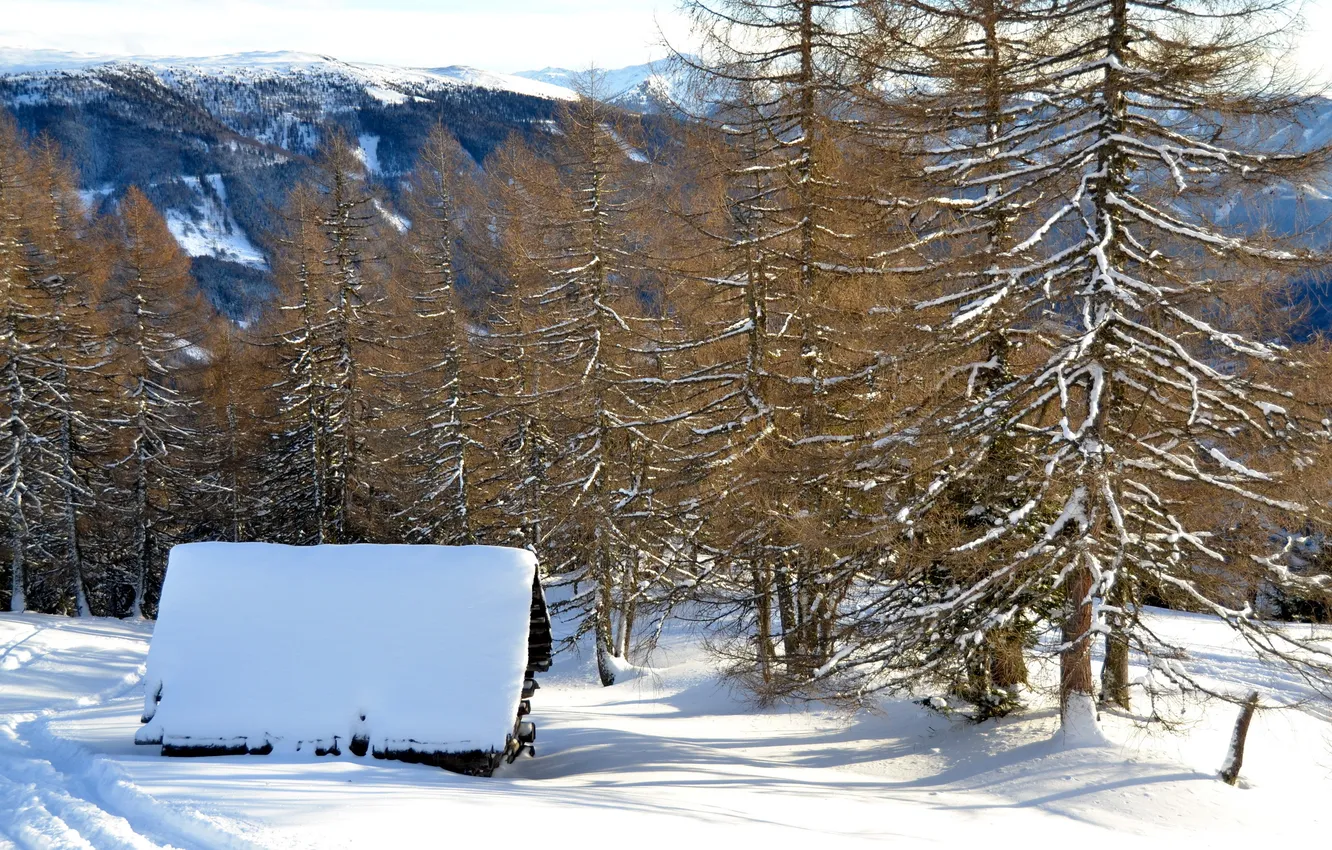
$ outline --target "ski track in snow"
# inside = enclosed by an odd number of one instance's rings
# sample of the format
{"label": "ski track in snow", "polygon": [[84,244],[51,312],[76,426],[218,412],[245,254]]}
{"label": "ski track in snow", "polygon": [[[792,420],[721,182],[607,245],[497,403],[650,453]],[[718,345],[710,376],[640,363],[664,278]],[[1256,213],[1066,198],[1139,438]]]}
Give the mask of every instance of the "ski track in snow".
{"label": "ski track in snow", "polygon": [[0,671],[15,671],[30,662],[34,656],[33,651],[24,647],[28,642],[43,631],[43,627],[35,626],[30,632],[19,639],[5,646],[4,650],[0,652]]}
{"label": "ski track in snow", "polygon": [[[244,835],[248,828],[198,812],[165,804],[135,786],[115,763],[51,732],[51,725],[69,714],[120,701],[137,701],[144,668],[140,665],[107,690],[75,698],[69,708],[0,712],[0,816],[0,846],[0,850],[191,850],[259,850],[264,846]],[[61,624],[41,623],[0,647],[0,669],[10,674],[44,660],[38,637],[67,628]],[[81,623],[70,619],[68,629]]]}

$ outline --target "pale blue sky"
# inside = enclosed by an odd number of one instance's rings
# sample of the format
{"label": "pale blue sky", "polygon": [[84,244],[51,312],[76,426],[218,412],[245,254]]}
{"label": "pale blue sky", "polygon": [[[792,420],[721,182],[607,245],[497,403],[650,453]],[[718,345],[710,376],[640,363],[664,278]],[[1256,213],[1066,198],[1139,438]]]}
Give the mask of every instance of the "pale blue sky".
{"label": "pale blue sky", "polygon": [[687,39],[688,29],[677,12],[677,0],[0,0],[0,46],[50,49],[94,53],[198,56],[247,51],[289,50],[328,54],[346,60],[417,66],[463,64],[502,72],[553,66],[581,68],[593,63],[610,68],[645,62],[666,54],[659,44],[658,24],[674,40]]}
{"label": "pale blue sky", "polygon": [[[0,0],[0,46],[54,49],[94,53],[198,56],[257,50],[292,50],[326,54],[347,60],[418,66],[465,64],[500,72],[553,66],[583,68],[592,63],[609,68],[639,63],[665,55],[659,44],[659,26],[673,43],[688,47],[688,27],[677,10],[677,0]],[[1332,79],[1332,0],[1306,0],[1300,63]]]}

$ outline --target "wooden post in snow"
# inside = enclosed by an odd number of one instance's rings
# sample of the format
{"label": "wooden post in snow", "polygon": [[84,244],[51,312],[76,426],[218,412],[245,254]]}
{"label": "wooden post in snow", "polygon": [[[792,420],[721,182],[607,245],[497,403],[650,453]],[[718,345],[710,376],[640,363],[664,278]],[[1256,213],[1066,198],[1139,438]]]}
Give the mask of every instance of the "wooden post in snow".
{"label": "wooden post in snow", "polygon": [[1258,705],[1259,694],[1255,691],[1250,693],[1244,704],[1236,723],[1225,764],[1221,771],[1221,778],[1228,784],[1233,786],[1237,784],[1242,763],[1246,740],[1251,721]]}

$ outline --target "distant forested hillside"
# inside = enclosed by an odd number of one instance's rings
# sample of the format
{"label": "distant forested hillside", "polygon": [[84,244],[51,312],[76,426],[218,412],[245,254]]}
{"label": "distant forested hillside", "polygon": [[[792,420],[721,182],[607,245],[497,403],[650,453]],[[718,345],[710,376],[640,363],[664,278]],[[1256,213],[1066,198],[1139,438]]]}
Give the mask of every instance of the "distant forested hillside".
{"label": "distant forested hillside", "polygon": [[277,211],[290,189],[308,174],[312,154],[333,127],[357,141],[371,177],[395,195],[399,176],[410,170],[427,135],[437,123],[446,127],[473,159],[480,161],[514,132],[526,138],[548,125],[561,101],[556,88],[515,91],[430,75],[406,76],[323,61],[204,68],[112,63],[84,69],[0,75],[0,102],[9,108],[24,133],[50,135],[75,166],[84,197],[96,209],[118,200],[135,184],[166,214],[172,232],[193,258],[195,275],[213,303],[235,318],[253,317],[272,291],[268,265],[273,249],[264,236],[277,230]]}

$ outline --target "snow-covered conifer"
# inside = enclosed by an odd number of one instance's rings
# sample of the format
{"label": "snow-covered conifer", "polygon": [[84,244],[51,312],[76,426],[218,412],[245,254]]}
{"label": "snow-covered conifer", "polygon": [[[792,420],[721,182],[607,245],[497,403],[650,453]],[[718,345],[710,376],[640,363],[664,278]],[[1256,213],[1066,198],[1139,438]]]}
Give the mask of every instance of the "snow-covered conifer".
{"label": "snow-covered conifer", "polygon": [[96,314],[95,293],[105,282],[106,264],[101,261],[101,241],[92,231],[77,193],[72,169],[49,138],[42,136],[33,144],[32,207],[26,222],[28,250],[27,275],[42,295],[42,319],[34,323],[34,343],[43,364],[37,400],[43,413],[42,436],[48,448],[43,454],[47,489],[41,523],[46,539],[42,548],[63,576],[64,589],[59,595],[78,616],[91,615],[87,576],[89,550],[96,548],[86,526],[99,507],[97,457],[104,451],[108,428],[98,417],[108,390],[99,369],[105,360],[106,323]]}
{"label": "snow-covered conifer", "polygon": [[327,365],[327,319],[323,305],[325,288],[317,200],[310,186],[298,186],[288,198],[284,210],[285,227],[274,271],[280,299],[265,321],[264,331],[273,337],[271,442],[264,456],[260,515],[266,537],[293,544],[321,543],[326,488],[324,375]]}
{"label": "snow-covered conifer", "polygon": [[[384,349],[377,308],[384,297],[382,274],[374,252],[383,223],[355,150],[343,135],[334,131],[322,145],[313,182],[296,188],[288,199],[287,228],[278,275],[282,295],[281,314],[275,318],[280,395],[276,441],[265,476],[300,500],[295,503],[269,500],[271,520],[288,540],[327,543],[349,542],[373,536],[379,495],[374,483],[377,472],[368,441],[377,410],[375,381],[380,365],[374,356]],[[302,511],[292,510],[293,503],[305,506]]]}
{"label": "snow-covered conifer", "polygon": [[252,539],[261,496],[257,493],[259,468],[254,460],[259,439],[265,432],[260,423],[265,410],[262,374],[258,369],[260,348],[227,318],[217,315],[203,340],[208,359],[202,387],[201,426],[206,474],[212,485],[202,521],[222,539],[232,541]]}
{"label": "snow-covered conifer", "polygon": [[[1247,320],[1266,289],[1305,267],[1312,258],[1220,213],[1218,200],[1293,183],[1314,159],[1263,145],[1264,129],[1296,119],[1300,104],[1271,75],[1268,6],[1244,2],[1100,0],[1027,9],[1011,25],[1042,29],[1020,62],[1031,80],[1005,97],[1009,122],[990,132],[984,119],[930,139],[942,196],[986,243],[1001,208],[1007,222],[1002,243],[984,247],[986,264],[966,274],[939,263],[940,290],[917,305],[917,318],[937,339],[920,357],[939,378],[934,400],[885,444],[885,467],[903,456],[912,462],[900,485],[909,495],[895,519],[900,541],[891,578],[858,617],[871,634],[838,661],[847,685],[860,690],[939,668],[1028,612],[1039,612],[1057,621],[1061,704],[1066,732],[1095,736],[1091,643],[1099,633],[1145,654],[1156,676],[1188,681],[1171,652],[1136,616],[1146,593],[1168,593],[1181,604],[1222,617],[1257,648],[1326,683],[1328,652],[1262,621],[1226,587],[1256,564],[1280,574],[1285,553],[1261,551],[1264,540],[1223,534],[1227,516],[1258,509],[1276,528],[1297,526],[1322,509],[1299,492],[1306,470],[1322,464],[1328,436],[1316,399],[1294,392],[1307,366]],[[977,503],[985,523],[938,522],[956,493],[1004,452],[1001,498]],[[1110,702],[1125,702],[1123,652],[1112,663]],[[908,265],[936,259],[927,234]],[[963,29],[980,35],[986,17],[973,15]]]}
{"label": "snow-covered conifer", "polygon": [[104,309],[108,311],[113,348],[110,372],[115,384],[115,412],[117,431],[113,476],[116,491],[104,498],[110,508],[123,516],[123,561],[132,598],[128,607],[131,617],[143,617],[164,571],[167,553],[186,519],[185,498],[197,480],[198,436],[191,414],[192,397],[184,391],[206,361],[206,352],[198,345],[205,311],[186,256],[169,233],[164,220],[141,191],[132,186],[120,203],[117,221],[120,241],[116,267],[105,293]]}
{"label": "snow-covered conifer", "polygon": [[11,118],[0,119],[0,374],[5,418],[0,435],[0,485],[6,521],[11,612],[27,609],[30,494],[36,479],[30,466],[39,439],[33,428],[34,406],[32,373],[39,368],[23,326],[32,319],[25,274],[21,228],[25,215],[31,168],[30,157]]}
{"label": "snow-covered conifer", "polygon": [[[602,683],[614,682],[614,655],[623,655],[631,640],[638,600],[662,573],[643,562],[657,553],[649,543],[653,489],[651,458],[661,449],[649,383],[638,380],[638,369],[652,357],[646,349],[650,338],[653,272],[642,260],[640,230],[632,223],[644,162],[617,110],[603,103],[598,74],[592,74],[579,99],[566,107],[559,121],[559,133],[546,141],[551,162],[523,156],[521,173],[508,176],[528,206],[502,236],[515,241],[520,277],[533,285],[518,296],[528,303],[511,303],[511,314],[537,320],[523,329],[521,341],[541,365],[538,394],[555,451],[545,482],[553,522],[542,531],[541,551],[548,571],[578,589],[568,605],[582,612],[579,634],[594,633]],[[486,345],[511,338],[504,327]]]}
{"label": "snow-covered conifer", "polygon": [[[723,187],[710,223],[696,210],[701,235],[715,244],[722,262],[702,278],[715,290],[715,308],[693,315],[692,345],[709,345],[708,366],[691,380],[713,391],[692,427],[717,482],[709,489],[723,499],[705,536],[718,566],[711,584],[732,586],[722,596],[752,601],[758,664],[766,686],[778,690],[804,683],[836,651],[839,608],[851,577],[873,548],[855,542],[864,529],[867,500],[864,478],[848,463],[851,452],[896,403],[891,384],[893,345],[874,306],[893,304],[895,278],[874,268],[874,256],[891,240],[895,154],[858,104],[856,3],[815,0],[764,3],[739,1],[691,6],[704,42],[701,58],[680,58],[695,73],[708,124],[725,142],[709,170]],[[777,684],[771,675],[778,637],[785,680]]]}
{"label": "snow-covered conifer", "polygon": [[411,312],[409,327],[401,343],[409,370],[398,380],[409,388],[404,405],[409,415],[402,461],[412,481],[406,520],[413,538],[438,544],[463,544],[477,542],[471,514],[474,467],[482,446],[476,435],[474,417],[479,414],[472,372],[466,365],[470,351],[466,312],[460,295],[456,255],[461,210],[459,186],[472,164],[454,137],[438,124],[428,136],[410,180],[406,211],[411,227],[406,235],[407,261],[404,271]]}

